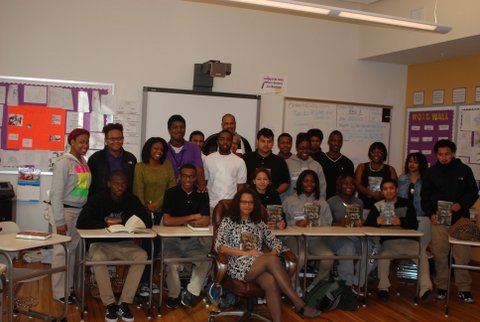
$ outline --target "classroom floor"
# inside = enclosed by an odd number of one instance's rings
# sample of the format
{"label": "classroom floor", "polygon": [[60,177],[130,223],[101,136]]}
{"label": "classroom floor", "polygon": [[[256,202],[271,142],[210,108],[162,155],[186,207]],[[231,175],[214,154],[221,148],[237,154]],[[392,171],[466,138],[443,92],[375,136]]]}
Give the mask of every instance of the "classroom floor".
{"label": "classroom floor", "polygon": [[[474,282],[472,292],[478,303],[466,304],[455,298],[450,299],[450,313],[447,319],[444,315],[444,302],[433,299],[429,302],[415,306],[412,299],[416,288],[412,285],[400,284],[396,278],[391,279],[393,286],[390,293],[390,298],[388,302],[380,302],[377,298],[375,291],[376,282],[370,283],[371,294],[368,298],[366,307],[360,306],[356,312],[346,312],[339,309],[322,314],[320,317],[309,321],[338,321],[371,322],[394,321],[405,322],[416,321],[421,322],[444,321],[480,321],[478,314],[480,302],[480,272],[472,272]],[[181,306],[176,309],[167,309],[164,303],[162,307],[162,316],[158,317],[155,309],[151,319],[147,318],[145,310],[134,305],[130,307],[135,316],[135,321],[171,321],[202,322],[207,321],[212,307],[207,308],[201,299],[197,299],[193,308],[189,309]],[[53,313],[60,313],[63,305],[51,299],[50,278],[45,278],[37,282],[25,284],[19,294],[19,300],[24,301],[30,297],[34,298],[40,303],[32,308],[36,310],[43,310]],[[86,291],[86,302],[88,311],[85,316],[85,321],[89,322],[104,321],[105,309],[100,300],[93,298],[89,291]],[[283,321],[288,322],[304,321],[292,309],[288,303],[284,302],[283,307]],[[80,322],[80,312],[76,305],[70,305],[67,320],[71,322]],[[19,314],[14,320],[19,322],[38,321]],[[239,320],[234,317],[223,317],[215,320],[221,322],[231,322]],[[394,291],[400,285],[400,295],[396,295]],[[266,305],[259,305],[258,309],[266,311]],[[29,264],[40,268],[43,264]],[[455,295],[454,288],[451,295]],[[4,306],[4,319],[6,319]],[[153,300],[158,302],[158,297]]]}

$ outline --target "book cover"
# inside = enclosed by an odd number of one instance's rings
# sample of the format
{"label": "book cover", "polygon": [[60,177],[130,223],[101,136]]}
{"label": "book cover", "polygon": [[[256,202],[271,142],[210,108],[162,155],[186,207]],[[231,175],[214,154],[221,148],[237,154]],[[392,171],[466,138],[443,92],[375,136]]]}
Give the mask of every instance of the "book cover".
{"label": "book cover", "polygon": [[376,192],[380,191],[381,189],[381,183],[383,179],[382,177],[368,177],[368,186],[369,190]]}
{"label": "book cover", "polygon": [[451,224],[452,215],[451,211],[451,207],[453,204],[453,202],[447,201],[438,200],[437,205],[437,220],[440,225],[445,225],[450,226]]}
{"label": "book cover", "polygon": [[23,231],[17,232],[16,237],[16,238],[20,239],[39,240],[45,240],[52,237],[52,235],[50,232],[42,231],[34,231],[30,230],[28,231]]}
{"label": "book cover", "polygon": [[247,250],[257,249],[259,238],[258,236],[252,233],[248,232],[241,232],[240,239],[240,249],[249,251]]}
{"label": "book cover", "polygon": [[132,215],[127,221],[124,225],[120,224],[112,225],[106,228],[108,232],[113,233],[145,233],[146,231],[146,227],[144,223],[138,216],[134,215]]}
{"label": "book cover", "polygon": [[306,203],[304,206],[304,211],[305,219],[307,223],[307,227],[315,227],[319,226],[320,208],[320,206],[316,204],[312,203]]}
{"label": "book cover", "polygon": [[384,219],[384,225],[393,225],[393,218],[395,215],[395,207],[393,202],[387,202],[385,201],[380,204],[380,214]]}
{"label": "book cover", "polygon": [[283,213],[283,209],[281,205],[267,205],[266,208],[268,215],[268,222],[271,222],[276,223],[281,222],[284,218]]}
{"label": "book cover", "polygon": [[363,224],[361,222],[360,205],[358,204],[348,204],[350,205],[346,205],[345,215],[346,223],[346,227],[359,227]]}

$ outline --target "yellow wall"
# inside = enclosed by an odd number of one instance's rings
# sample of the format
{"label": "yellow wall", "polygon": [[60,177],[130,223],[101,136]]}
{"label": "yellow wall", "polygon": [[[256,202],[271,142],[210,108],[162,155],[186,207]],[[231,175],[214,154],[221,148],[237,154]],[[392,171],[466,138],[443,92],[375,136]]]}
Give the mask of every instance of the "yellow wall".
{"label": "yellow wall", "polygon": [[459,57],[438,61],[412,65],[408,66],[406,100],[406,106],[410,108],[413,104],[413,93],[419,91],[424,91],[424,106],[432,106],[432,91],[438,89],[444,89],[444,105],[452,104],[452,92],[453,88],[466,87],[466,104],[473,104],[475,99],[475,87],[480,85],[480,54]]}

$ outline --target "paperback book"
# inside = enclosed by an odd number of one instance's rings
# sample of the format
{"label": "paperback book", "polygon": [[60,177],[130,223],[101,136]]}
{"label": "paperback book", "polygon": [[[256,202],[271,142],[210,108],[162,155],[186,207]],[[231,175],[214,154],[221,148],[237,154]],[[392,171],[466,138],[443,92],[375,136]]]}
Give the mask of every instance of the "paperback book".
{"label": "paperback book", "polygon": [[393,219],[395,215],[395,207],[393,202],[382,202],[380,205],[380,214],[384,219],[384,225],[393,225]]}
{"label": "paperback book", "polygon": [[283,214],[283,210],[281,205],[267,205],[266,208],[268,215],[268,222],[272,222],[276,224],[280,222],[284,219]]}
{"label": "paperback book", "polygon": [[256,235],[252,233],[243,231],[245,232],[241,232],[240,239],[240,249],[248,251],[248,250],[257,249],[257,246],[259,241],[259,237]]}
{"label": "paperback book", "polygon": [[48,239],[52,237],[52,235],[50,232],[40,231],[35,231],[30,230],[26,231],[22,231],[18,232],[17,231],[16,238],[20,239],[37,240],[44,240]]}
{"label": "paperback book", "polygon": [[438,200],[437,205],[437,220],[440,225],[443,225],[450,226],[452,217],[451,208],[453,202],[447,201]]}
{"label": "paperback book", "polygon": [[345,223],[346,227],[359,227],[363,224],[361,222],[360,205],[358,204],[348,204],[350,205],[346,205],[345,216]]}
{"label": "paperback book", "polygon": [[369,190],[376,192],[380,191],[381,189],[381,183],[383,179],[382,177],[370,177],[369,175],[368,180],[368,186]]}
{"label": "paperback book", "polygon": [[305,219],[307,223],[307,227],[315,227],[319,226],[320,208],[320,206],[316,204],[312,203],[306,203],[304,206],[304,211]]}
{"label": "paperback book", "polygon": [[209,231],[209,227],[207,226],[193,226],[189,224],[187,224],[187,226],[190,230],[198,232],[201,231]]}
{"label": "paperback book", "polygon": [[127,221],[124,225],[120,224],[110,225],[110,226],[106,228],[108,232],[113,233],[145,233],[146,231],[146,227],[144,223],[138,216],[134,215],[132,215]]}

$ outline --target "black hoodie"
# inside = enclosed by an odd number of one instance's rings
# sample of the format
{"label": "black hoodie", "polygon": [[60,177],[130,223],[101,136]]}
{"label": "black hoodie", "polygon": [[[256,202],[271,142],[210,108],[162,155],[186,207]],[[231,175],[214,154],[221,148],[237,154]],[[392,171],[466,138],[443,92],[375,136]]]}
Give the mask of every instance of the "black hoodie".
{"label": "black hoodie", "polygon": [[462,163],[459,159],[453,158],[451,162],[445,165],[438,162],[433,166],[428,169],[423,179],[421,194],[421,202],[422,208],[426,215],[430,217],[437,212],[437,202],[440,200],[461,204],[461,210],[452,214],[452,225],[461,217],[469,218],[469,210],[478,198],[478,187],[470,167]]}

